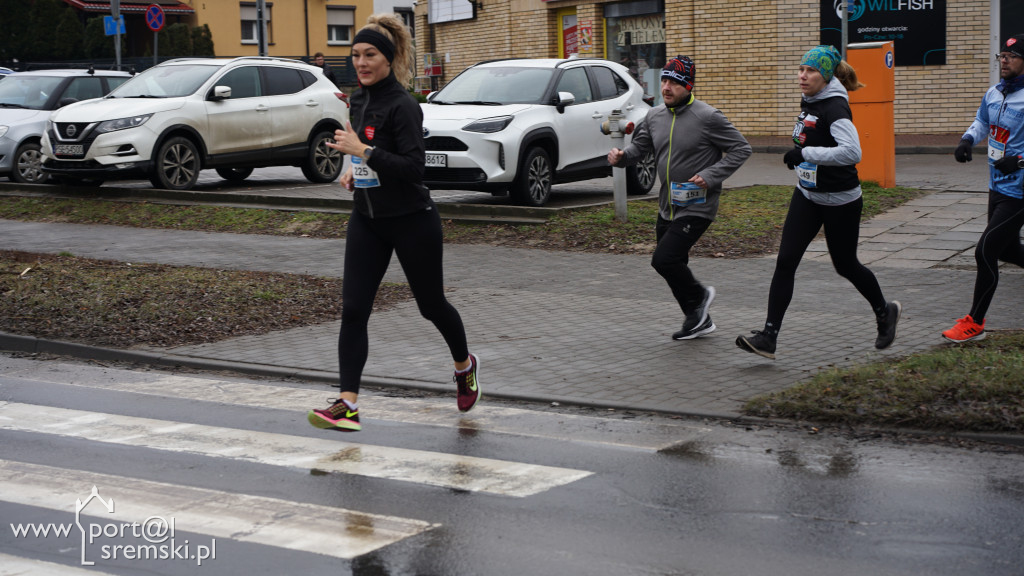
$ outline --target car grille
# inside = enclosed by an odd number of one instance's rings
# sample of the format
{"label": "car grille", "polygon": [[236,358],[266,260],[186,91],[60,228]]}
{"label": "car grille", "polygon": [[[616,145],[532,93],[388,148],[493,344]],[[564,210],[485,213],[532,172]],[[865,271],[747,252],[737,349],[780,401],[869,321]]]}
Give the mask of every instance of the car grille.
{"label": "car grille", "polygon": [[433,151],[468,151],[468,146],[456,137],[448,137],[440,136],[438,137],[430,137],[425,139],[426,150]]}
{"label": "car grille", "polygon": [[487,179],[486,175],[482,170],[475,168],[425,168],[424,181],[442,182],[484,183]]}
{"label": "car grille", "polygon": [[56,169],[67,168],[81,169],[102,168],[103,166],[94,160],[72,161],[48,159],[44,164],[45,167]]}
{"label": "car grille", "polygon": [[[56,134],[58,142],[81,142],[87,135],[87,129],[91,123],[56,123]],[[72,134],[67,133],[70,130]]]}

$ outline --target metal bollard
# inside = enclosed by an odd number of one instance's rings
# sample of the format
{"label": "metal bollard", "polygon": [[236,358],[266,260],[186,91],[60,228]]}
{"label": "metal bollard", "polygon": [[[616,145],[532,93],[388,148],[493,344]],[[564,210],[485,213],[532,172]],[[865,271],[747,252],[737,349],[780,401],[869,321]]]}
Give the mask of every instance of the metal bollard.
{"label": "metal bollard", "polygon": [[[625,147],[624,136],[633,132],[634,126],[632,122],[625,122],[625,116],[620,109],[615,109],[601,125],[601,132],[612,137],[612,147],[621,149]],[[627,189],[625,167],[613,166],[613,195],[616,219],[620,222],[627,222],[627,205],[626,201]]]}

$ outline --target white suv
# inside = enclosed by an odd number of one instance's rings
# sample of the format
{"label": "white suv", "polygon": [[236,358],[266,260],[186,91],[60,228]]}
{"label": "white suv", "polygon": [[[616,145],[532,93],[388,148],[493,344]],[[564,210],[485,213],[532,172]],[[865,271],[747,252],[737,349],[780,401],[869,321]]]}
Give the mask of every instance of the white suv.
{"label": "white suv", "polygon": [[156,188],[184,190],[194,187],[201,169],[214,168],[225,180],[242,181],[257,167],[288,165],[300,166],[306,179],[323,184],[339,178],[344,156],[326,145],[349,117],[344,95],[323,74],[322,69],[293,60],[262,57],[246,57],[231,59],[177,59],[146,70],[101,99],[69,105],[53,113],[42,140],[43,171],[69,183],[96,185],[112,178],[147,177]]}
{"label": "white suv", "polygon": [[[606,156],[614,142],[599,129],[612,110],[620,110],[633,125],[640,125],[650,108],[651,98],[645,98],[642,88],[624,66],[603,59],[554,59],[499,60],[480,63],[465,70],[423,104],[427,166],[423,183],[433,189],[458,189],[490,191],[497,194],[507,190],[515,203],[542,207],[549,199],[552,184],[582,180],[612,175]],[[626,169],[628,194],[646,194],[653,186],[656,175],[655,155],[651,153],[635,166]]]}

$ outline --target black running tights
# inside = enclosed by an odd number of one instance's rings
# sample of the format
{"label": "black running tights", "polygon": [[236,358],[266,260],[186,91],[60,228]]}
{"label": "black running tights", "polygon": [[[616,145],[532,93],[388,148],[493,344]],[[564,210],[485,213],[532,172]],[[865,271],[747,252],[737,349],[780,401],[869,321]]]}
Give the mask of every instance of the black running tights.
{"label": "black running tights", "polygon": [[850,281],[875,311],[884,309],[886,302],[875,275],[858,260],[856,251],[859,235],[859,226],[863,203],[862,197],[847,204],[836,206],[824,206],[811,202],[796,188],[785,222],[776,266],[769,293],[767,324],[778,330],[792,298],[796,270],[807,248],[823,226],[828,250],[836,272]]}
{"label": "black running tights", "polygon": [[1024,247],[1020,242],[1020,232],[1024,222],[1024,200],[1010,197],[990,190],[988,206],[988,223],[977,244],[975,254],[977,265],[977,273],[970,315],[978,323],[984,320],[996,289],[999,275],[998,264],[1000,260],[1024,267]]}
{"label": "black running tights", "polygon": [[393,252],[397,255],[421,314],[435,325],[445,339],[454,361],[465,361],[469,355],[465,331],[460,315],[444,296],[442,260],[443,249],[441,223],[436,208],[398,217],[371,219],[353,210],[347,228],[342,295],[342,321],[338,348],[341,392],[358,392],[362,372],[368,356],[368,323],[376,293],[389,265]]}

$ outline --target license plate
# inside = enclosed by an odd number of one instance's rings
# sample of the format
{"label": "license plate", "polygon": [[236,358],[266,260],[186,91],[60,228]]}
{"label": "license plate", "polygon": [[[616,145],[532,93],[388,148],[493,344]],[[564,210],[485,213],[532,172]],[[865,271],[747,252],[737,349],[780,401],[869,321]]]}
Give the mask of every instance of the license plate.
{"label": "license plate", "polygon": [[84,145],[79,144],[75,145],[57,144],[54,149],[55,155],[69,155],[80,156],[84,154]]}
{"label": "license plate", "polygon": [[447,168],[447,154],[426,154],[426,167],[436,167]]}

